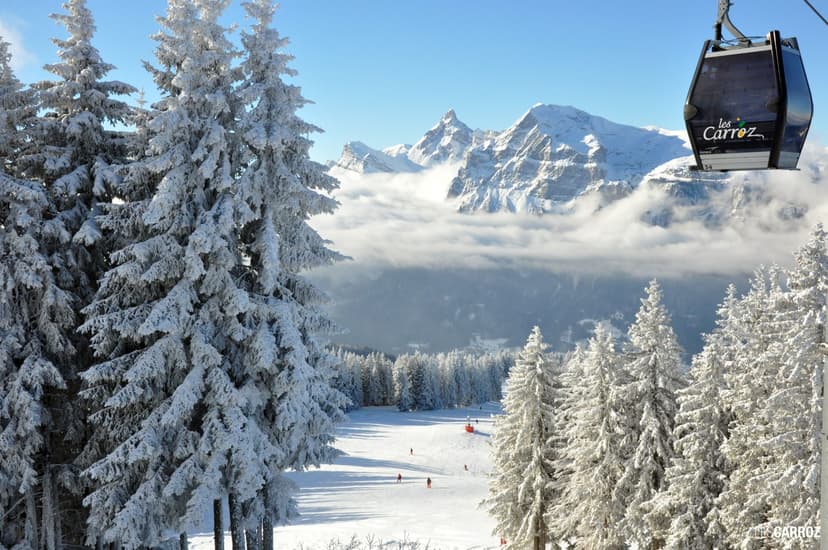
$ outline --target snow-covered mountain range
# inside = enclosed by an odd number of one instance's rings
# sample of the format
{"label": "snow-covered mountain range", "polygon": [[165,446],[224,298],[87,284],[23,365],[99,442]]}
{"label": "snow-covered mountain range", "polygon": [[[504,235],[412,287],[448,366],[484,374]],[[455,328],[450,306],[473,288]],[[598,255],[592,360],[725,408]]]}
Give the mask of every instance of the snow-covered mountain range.
{"label": "snow-covered mountain range", "polygon": [[[751,177],[693,171],[694,160],[684,133],[651,127],[641,128],[615,123],[570,106],[536,104],[504,131],[473,130],[459,119],[452,109],[414,145],[398,145],[378,151],[359,141],[346,144],[339,160],[328,163],[333,169],[362,173],[413,173],[436,166],[450,164],[457,167],[450,180],[445,181],[445,196],[461,212],[568,213],[588,199],[592,208],[598,208],[628,196],[637,188],[651,186],[670,198],[662,210],[645,213],[648,222],[658,225],[669,223],[677,206],[685,209],[684,214],[714,225],[753,205],[766,205],[769,201],[760,185],[766,178],[761,173]],[[784,219],[800,217],[803,211],[802,205],[795,203],[781,206],[777,216]],[[718,193],[729,183],[729,195],[724,198]],[[712,195],[717,195],[717,204],[709,204]]]}
{"label": "snow-covered mountain range", "polygon": [[508,211],[540,213],[559,210],[580,196],[597,193],[607,201],[625,196],[644,180],[661,177],[658,168],[673,159],[688,157],[684,164],[690,164],[688,145],[677,133],[650,128],[638,128],[615,123],[572,107],[537,104],[502,132],[473,130],[458,119],[452,109],[413,146],[400,145],[379,151],[359,142],[346,143],[341,157],[334,165],[342,169],[365,173],[378,172],[412,172],[446,162],[458,163],[457,175],[447,185],[447,198],[457,200],[457,208],[462,211]]}

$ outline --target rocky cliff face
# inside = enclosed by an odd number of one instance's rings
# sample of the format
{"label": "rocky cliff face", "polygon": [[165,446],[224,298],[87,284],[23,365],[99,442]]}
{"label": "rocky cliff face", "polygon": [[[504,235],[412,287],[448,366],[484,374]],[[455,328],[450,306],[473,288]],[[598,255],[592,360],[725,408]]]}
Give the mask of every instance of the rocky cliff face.
{"label": "rocky cliff face", "polygon": [[649,172],[665,162],[688,154],[683,141],[676,137],[650,130],[616,124],[573,108],[548,105],[536,105],[520,118],[516,123],[493,139],[469,151],[456,177],[451,184],[448,195],[458,200],[458,208],[463,211],[522,211],[538,213],[555,210],[585,193],[600,191],[607,194],[607,198],[620,198],[636,187]]}

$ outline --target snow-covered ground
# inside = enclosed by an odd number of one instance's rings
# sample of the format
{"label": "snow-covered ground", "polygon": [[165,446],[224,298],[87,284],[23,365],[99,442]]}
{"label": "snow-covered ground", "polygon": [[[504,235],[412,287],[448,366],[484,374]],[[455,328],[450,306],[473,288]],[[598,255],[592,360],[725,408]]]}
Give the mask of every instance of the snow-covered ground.
{"label": "snow-covered ground", "polygon": [[[361,539],[372,535],[385,541],[408,539],[430,544],[429,550],[457,550],[498,548],[499,539],[491,534],[495,523],[478,504],[487,494],[488,475],[491,466],[490,447],[493,415],[500,413],[499,404],[490,403],[479,408],[401,413],[390,407],[369,407],[350,413],[348,421],[339,427],[337,445],[344,453],[334,464],[290,476],[301,488],[298,499],[301,516],[290,525],[277,528],[275,534],[275,548],[288,550],[324,548],[331,539],[349,540],[354,535]],[[211,550],[212,537],[206,534],[193,537],[191,547],[195,550]],[[463,427],[469,416],[475,428],[475,434],[466,433]],[[428,476],[432,479],[432,489],[425,488]],[[401,484],[395,483],[398,472],[404,477]],[[228,535],[224,547],[231,547]]]}

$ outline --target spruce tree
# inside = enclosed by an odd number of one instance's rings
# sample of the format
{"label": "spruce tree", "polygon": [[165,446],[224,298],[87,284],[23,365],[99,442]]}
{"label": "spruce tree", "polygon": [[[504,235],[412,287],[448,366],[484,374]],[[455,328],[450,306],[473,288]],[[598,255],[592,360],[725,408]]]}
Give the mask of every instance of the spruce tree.
{"label": "spruce tree", "polygon": [[62,5],[67,12],[49,16],[65,27],[69,35],[66,39],[53,38],[53,42],[58,48],[59,63],[47,64],[44,68],[59,78],[34,84],[41,116],[28,132],[29,142],[19,159],[21,172],[25,177],[42,181],[48,189],[53,213],[50,222],[54,234],[51,253],[62,282],[79,298],[78,309],[86,305],[95,292],[98,279],[107,266],[107,249],[98,243],[101,234],[95,217],[99,212],[99,204],[110,202],[113,188],[119,179],[112,166],[124,162],[126,150],[126,136],[106,127],[128,122],[132,111],[126,103],[112,96],[131,94],[136,90],[128,84],[103,79],[114,67],[104,61],[92,41],[96,29],[91,11],[86,7],[86,0],[68,0]]}
{"label": "spruce tree", "polygon": [[458,352],[452,364],[452,383],[455,389],[457,406],[467,406],[472,404],[470,373],[470,355]]}
{"label": "spruce tree", "polygon": [[361,369],[359,373],[364,405],[369,406],[375,406],[381,404],[381,381],[376,371],[377,365],[374,352],[365,357]]}
{"label": "spruce tree", "polygon": [[567,481],[551,515],[555,520],[551,525],[553,532],[560,532],[571,546],[578,549],[619,549],[627,547],[627,534],[622,524],[625,514],[626,504],[617,488],[633,445],[630,421],[633,413],[627,393],[627,383],[611,332],[602,325],[598,325],[579,365],[582,373],[577,391],[581,398],[576,409],[567,411],[571,419],[564,429],[566,446],[563,450],[563,458],[568,466]]}
{"label": "spruce tree", "polygon": [[653,537],[652,529],[646,519],[648,503],[664,486],[665,471],[673,455],[674,436],[673,431],[677,409],[676,392],[685,385],[681,368],[680,349],[666,309],[662,303],[662,290],[654,279],[648,287],[635,321],[629,328],[629,345],[625,355],[627,362],[626,369],[631,379],[631,398],[636,405],[636,444],[625,473],[619,484],[618,492],[628,498],[625,520],[625,529],[631,540],[636,542],[642,547],[649,546]]}
{"label": "spruce tree", "polygon": [[[826,249],[826,234],[820,223],[813,231],[808,242],[795,254],[795,266],[790,272],[787,280],[789,311],[775,311],[781,323],[780,362],[771,396],[762,404],[760,422],[768,423],[770,430],[769,437],[761,444],[768,449],[770,459],[764,468],[768,485],[769,509],[767,527],[814,527],[819,525],[820,479],[820,466],[822,419],[823,365],[825,360],[826,336],[826,296],[828,292],[828,253]],[[811,548],[811,540],[793,541],[793,546],[799,548]]]}
{"label": "spruce tree", "polygon": [[[281,456],[249,414],[248,399],[239,377],[238,346],[253,334],[239,321],[253,306],[244,287],[238,228],[250,211],[238,195],[236,178],[242,155],[234,131],[240,105],[233,95],[238,73],[231,65],[237,55],[218,20],[228,3],[223,0],[171,0],[156,38],[158,67],[146,65],[164,96],[149,119],[149,150],[126,170],[124,203],[113,207],[101,221],[106,230],[122,232],[125,245],[112,255],[113,266],[103,277],[96,299],[86,310],[85,332],[90,333],[99,362],[83,373],[87,395],[100,405],[93,418],[97,427],[89,460],[97,460],[84,471],[95,489],[84,501],[90,510],[87,543],[116,543],[128,548],[159,544],[172,532],[182,532],[199,523],[215,500],[232,494],[241,502],[257,496],[270,474],[261,464]],[[241,476],[239,466],[249,466]]]}
{"label": "spruce tree", "polygon": [[[24,497],[33,500],[38,477],[36,462],[43,446],[42,423],[34,420],[43,416],[41,398],[45,379],[41,375],[33,395],[21,381],[28,372],[20,370],[26,353],[22,351],[31,327],[24,319],[15,314],[24,309],[15,302],[25,287],[22,283],[27,278],[36,284],[35,270],[27,277],[14,276],[17,269],[29,266],[28,258],[34,258],[33,266],[39,263],[47,269],[45,259],[39,255],[37,223],[47,203],[45,194],[36,183],[14,179],[16,157],[24,140],[19,113],[22,105],[33,112],[36,108],[12,70],[10,44],[0,37],[0,351],[0,468],[0,548],[12,547],[26,538],[29,545],[36,545],[37,518],[27,518],[27,509],[36,511],[34,506],[23,506]],[[52,376],[62,385],[63,378]]]}
{"label": "spruce tree", "polygon": [[[257,522],[264,521],[266,532],[273,521],[286,521],[293,504],[288,484],[279,474],[287,469],[302,470],[329,461],[337,454],[332,446],[334,425],[341,420],[346,398],[332,386],[336,359],[325,349],[323,336],[336,328],[320,307],[328,299],[303,273],[343,258],[307,222],[313,216],[332,213],[338,204],[329,196],[339,183],[327,173],[324,166],[310,159],[309,152],[312,142],[308,136],[320,129],[298,117],[297,110],[308,103],[298,87],[283,80],[296,74],[288,65],[292,57],[283,51],[287,42],[272,26],[276,6],[272,0],[253,0],[242,4],[253,23],[249,31],[242,33],[242,80],[237,91],[244,109],[239,119],[239,133],[246,152],[238,190],[248,210],[240,236],[244,255],[250,259],[250,276],[245,281],[256,309],[246,314],[245,323],[252,330],[269,335],[266,340],[243,345],[242,349],[254,356],[265,354],[269,360],[247,370],[246,378],[257,387],[262,405],[251,411],[272,444],[282,450],[282,457],[268,465],[272,474],[265,484],[262,514],[251,518]],[[356,383],[358,390],[356,406],[362,404],[361,380],[357,370]],[[266,348],[275,343],[273,351]]]}
{"label": "spruce tree", "polygon": [[445,400],[447,406],[453,407],[458,406],[458,388],[454,378],[454,370],[458,368],[460,363],[458,352],[454,350],[446,354],[440,354],[438,358],[441,389],[441,392]]}
{"label": "spruce tree", "polygon": [[6,42],[0,41],[0,117],[3,123],[0,141],[0,304],[0,548],[54,548],[62,536],[55,475],[64,473],[65,464],[55,464],[51,456],[61,456],[61,450],[52,447],[56,431],[62,425],[58,405],[68,387],[59,363],[61,357],[72,354],[73,348],[66,336],[73,324],[72,298],[59,286],[48,258],[41,246],[46,230],[44,219],[48,206],[48,197],[41,183],[14,178],[15,158],[25,140],[21,133],[21,113],[33,113],[34,105],[26,102],[31,96],[22,92],[11,70]]}
{"label": "spruce tree", "polygon": [[[724,372],[732,354],[720,331],[706,337],[704,349],[694,357],[690,373],[691,381],[687,388],[678,391],[679,410],[676,415],[674,455],[665,473],[665,488],[655,496],[649,506],[651,511],[647,518],[649,524],[654,526],[654,535],[665,542],[665,548],[676,550],[704,550],[710,548],[722,548],[726,546],[725,534],[720,524],[716,500],[726,484],[729,473],[729,466],[722,452],[722,447],[727,438],[732,414],[723,396],[725,387]],[[725,313],[735,301],[735,289],[731,287],[725,303],[719,311]],[[726,323],[726,317],[719,320]]]}
{"label": "spruce tree", "polygon": [[[130,108],[109,96],[131,92],[131,87],[122,83],[101,80],[112,67],[102,61],[91,40],[94,30],[93,19],[83,0],[73,0],[63,4],[68,13],[51,15],[69,31],[68,39],[54,39],[61,62],[45,66],[59,80],[36,83],[34,92],[23,90],[10,72],[7,45],[0,47],[0,93],[2,133],[0,140],[0,160],[6,173],[38,183],[25,183],[14,192],[13,203],[47,201],[28,209],[26,229],[18,231],[20,237],[34,240],[28,246],[30,290],[41,289],[41,299],[21,298],[29,304],[19,308],[33,319],[23,340],[29,340],[26,365],[41,365],[49,374],[29,372],[29,388],[42,410],[34,415],[35,402],[31,402],[31,420],[40,427],[42,439],[33,435],[28,450],[41,445],[42,455],[37,464],[41,515],[42,543],[51,548],[62,539],[79,544],[83,513],[79,500],[81,488],[73,461],[85,436],[82,410],[77,401],[78,381],[77,372],[89,360],[85,340],[76,333],[77,319],[75,312],[90,299],[105,260],[104,248],[98,245],[94,217],[97,201],[106,199],[106,187],[116,178],[110,165],[122,159],[121,137],[103,126],[124,121]],[[27,513],[31,516],[38,511],[28,496]]]}
{"label": "spruce tree", "polygon": [[410,367],[409,365],[412,359],[412,356],[405,354],[398,357],[394,363],[393,370],[395,393],[395,403],[399,411],[408,411],[413,410],[415,403],[412,388],[412,382],[409,375]]}
{"label": "spruce tree", "polygon": [[[337,186],[308,155],[307,133],[315,130],[294,114],[304,102],[297,88],[281,82],[289,57],[278,52],[284,42],[269,27],[275,7],[267,0],[244,5],[256,22],[251,32],[243,34],[244,60],[239,68],[232,64],[237,55],[218,20],[227,5],[227,0],[171,0],[158,35],[157,67],[147,66],[165,96],[148,117],[148,153],[125,169],[125,204],[114,206],[102,220],[106,228],[130,235],[124,247],[112,256],[116,264],[106,275],[83,328],[91,333],[101,362],[85,373],[89,393],[100,392],[106,405],[99,413],[104,455],[86,470],[97,489],[87,500],[92,512],[89,538],[131,546],[158,544],[169,530],[183,532],[199,522],[208,508],[228,499],[234,545],[271,543],[273,522],[285,520],[294,513],[293,484],[280,474],[287,469],[301,470],[332,459],[333,424],[341,418],[344,396],[332,387],[336,359],[325,350],[320,335],[332,327],[319,308],[324,296],[301,273],[340,258],[307,223],[309,216],[332,211],[336,203],[325,194]],[[118,431],[124,419],[130,419],[131,432]]]}
{"label": "spruce tree", "polygon": [[489,485],[489,497],[484,501],[497,523],[494,534],[507,538],[509,548],[543,550],[550,534],[546,516],[556,494],[554,490],[556,449],[546,443],[556,433],[555,413],[561,399],[559,383],[560,365],[548,359],[542,335],[538,327],[534,327],[508,379],[506,396],[503,402],[503,414],[496,419],[493,440],[493,471]]}
{"label": "spruce tree", "polygon": [[730,308],[730,322],[723,327],[723,337],[732,355],[725,373],[724,399],[730,404],[733,415],[729,428],[729,436],[722,446],[724,456],[732,468],[725,487],[715,502],[730,545],[748,548],[763,548],[767,541],[750,535],[767,524],[772,493],[768,485],[766,467],[773,459],[767,445],[759,443],[771,439],[771,424],[765,415],[765,404],[774,391],[784,343],[781,338],[780,312],[788,311],[790,307],[788,296],[781,288],[780,273],[777,268],[767,269],[762,268],[755,272],[749,292]]}

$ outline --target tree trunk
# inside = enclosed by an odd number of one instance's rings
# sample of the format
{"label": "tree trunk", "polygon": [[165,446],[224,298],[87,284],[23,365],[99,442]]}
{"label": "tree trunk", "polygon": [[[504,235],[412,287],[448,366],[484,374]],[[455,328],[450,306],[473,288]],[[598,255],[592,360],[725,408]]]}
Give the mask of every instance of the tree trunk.
{"label": "tree trunk", "polygon": [[53,488],[54,492],[53,517],[52,523],[54,531],[56,550],[63,550],[63,529],[61,519],[63,514],[61,506],[60,490],[56,479],[53,475]]}
{"label": "tree trunk", "polygon": [[262,550],[274,550],[274,541],[273,537],[274,535],[271,511],[270,508],[270,499],[268,487],[265,487],[264,494],[264,512],[262,524],[263,533],[262,540]]}
{"label": "tree trunk", "polygon": [[39,548],[39,541],[37,515],[37,506],[34,491],[31,487],[26,494],[26,512],[25,535],[25,539],[33,549]]}
{"label": "tree trunk", "polygon": [[546,527],[541,515],[537,521],[536,531],[534,539],[534,550],[545,550],[546,544]]}
{"label": "tree trunk", "polygon": [[55,511],[54,506],[55,501],[53,491],[54,485],[49,467],[47,465],[41,479],[42,496],[41,527],[43,548],[46,550],[56,550],[56,542],[54,524]]}
{"label": "tree trunk", "polygon": [[245,530],[245,535],[247,547],[247,550],[261,550],[262,539],[261,536],[261,523],[259,523],[258,527],[254,529],[249,529]]}
{"label": "tree trunk", "polygon": [[222,519],[222,503],[221,499],[216,499],[213,503],[214,536],[214,550],[224,550],[224,538]]}
{"label": "tree trunk", "polygon": [[179,539],[179,550],[188,550],[188,537],[186,531],[185,533],[181,533]]}
{"label": "tree trunk", "polygon": [[228,497],[229,510],[230,514],[230,525],[232,546],[232,550],[245,550],[245,539],[244,530],[242,526],[242,510],[241,505],[233,493],[230,493]]}

